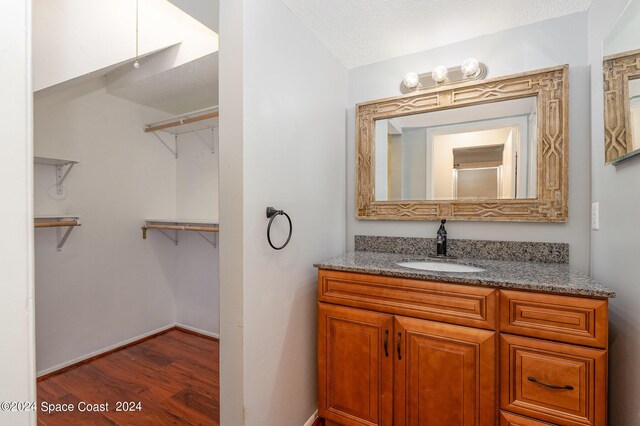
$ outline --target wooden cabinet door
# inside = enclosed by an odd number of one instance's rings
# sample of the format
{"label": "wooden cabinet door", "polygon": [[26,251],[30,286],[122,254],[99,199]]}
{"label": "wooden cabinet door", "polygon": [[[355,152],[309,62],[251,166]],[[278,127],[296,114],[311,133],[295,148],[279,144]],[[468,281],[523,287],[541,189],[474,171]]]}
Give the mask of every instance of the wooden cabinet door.
{"label": "wooden cabinet door", "polygon": [[393,316],[374,312],[319,303],[318,344],[318,381],[319,415],[328,420],[345,426],[362,425],[372,426],[376,425],[391,426],[393,419],[393,355],[392,350]]}
{"label": "wooden cabinet door", "polygon": [[403,317],[395,317],[394,334],[394,426],[421,426],[493,426],[496,420],[495,399],[496,377],[496,332]]}

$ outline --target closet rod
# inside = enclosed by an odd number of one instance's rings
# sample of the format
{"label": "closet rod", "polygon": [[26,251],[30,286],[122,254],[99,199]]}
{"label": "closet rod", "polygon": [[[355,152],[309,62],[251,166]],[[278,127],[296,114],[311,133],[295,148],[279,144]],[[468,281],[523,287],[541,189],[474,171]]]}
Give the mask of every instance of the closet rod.
{"label": "closet rod", "polygon": [[59,220],[61,221],[56,221],[36,222],[35,224],[35,228],[40,228],[61,227],[67,227],[80,226],[80,225],[77,220]]}
{"label": "closet rod", "polygon": [[173,127],[189,124],[208,119],[215,118],[219,116],[219,112],[216,111],[194,117],[190,117],[181,119],[167,123],[149,127],[145,128],[144,132],[154,132],[162,130]]}
{"label": "closet rod", "polygon": [[151,229],[158,229],[175,230],[188,231],[211,232],[219,232],[219,226],[205,226],[183,225],[171,225],[151,224],[147,224],[144,228]]}

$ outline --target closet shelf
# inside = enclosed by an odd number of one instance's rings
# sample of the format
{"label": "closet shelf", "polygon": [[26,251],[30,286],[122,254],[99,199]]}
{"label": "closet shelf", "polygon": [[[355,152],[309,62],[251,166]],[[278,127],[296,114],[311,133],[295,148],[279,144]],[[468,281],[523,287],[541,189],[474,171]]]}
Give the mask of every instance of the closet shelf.
{"label": "closet shelf", "polygon": [[78,163],[78,161],[63,159],[35,156],[34,159],[34,164],[54,166],[56,171],[56,190],[57,194],[62,195],[63,193],[63,189],[62,185],[64,181],[73,167]]}
{"label": "closet shelf", "polygon": [[145,125],[144,131],[148,133],[160,131],[177,135],[205,129],[217,127],[219,114],[218,106],[208,108],[173,117],[169,119]]}
{"label": "closet shelf", "polygon": [[[57,238],[57,251],[61,251],[67,239],[74,228],[81,226],[80,220],[79,216],[65,215],[60,215],[58,216],[53,215],[49,216],[36,216],[34,219],[34,225],[36,229],[41,228],[56,228]],[[64,234],[62,228],[67,228]]]}
{"label": "closet shelf", "polygon": [[[219,231],[219,224],[212,220],[192,219],[146,219],[143,227],[142,228],[142,235],[143,239],[146,239],[148,229],[157,229],[178,246],[178,231],[191,231],[196,232],[214,247],[217,247],[217,234]],[[213,233],[214,237],[213,241],[204,236],[203,232]],[[166,231],[174,231],[174,236],[169,235]]]}
{"label": "closet shelf", "polygon": [[34,162],[35,164],[55,166],[60,166],[73,165],[78,163],[78,161],[62,159],[34,156]]}
{"label": "closet shelf", "polygon": [[[219,115],[218,106],[212,107],[178,116],[165,120],[145,125],[144,132],[152,134],[178,159],[178,136],[187,133],[192,133],[206,146],[214,153],[214,149],[215,143],[213,139],[214,135],[213,129],[218,128]],[[174,136],[173,147],[158,134],[158,132],[168,133]],[[202,130],[212,130],[210,145],[199,132]]]}
{"label": "closet shelf", "polygon": [[50,215],[52,216],[35,216],[35,227],[38,228],[61,227],[66,227],[81,226],[79,220],[79,216],[69,216],[71,215],[56,216]]}

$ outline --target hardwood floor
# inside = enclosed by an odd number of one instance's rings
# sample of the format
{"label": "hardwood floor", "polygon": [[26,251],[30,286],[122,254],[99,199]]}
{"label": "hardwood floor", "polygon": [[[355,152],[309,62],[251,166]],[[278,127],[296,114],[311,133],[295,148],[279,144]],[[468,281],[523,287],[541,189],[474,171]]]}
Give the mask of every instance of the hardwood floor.
{"label": "hardwood floor", "polygon": [[[38,404],[38,425],[219,425],[219,342],[175,329],[165,333],[40,381],[37,388]],[[49,404],[72,404],[74,412],[42,412],[42,402]],[[108,404],[108,411],[98,412],[79,412],[80,402],[90,404]],[[133,403],[133,411],[128,412],[116,411],[118,403]],[[138,401],[141,409],[137,410]]]}

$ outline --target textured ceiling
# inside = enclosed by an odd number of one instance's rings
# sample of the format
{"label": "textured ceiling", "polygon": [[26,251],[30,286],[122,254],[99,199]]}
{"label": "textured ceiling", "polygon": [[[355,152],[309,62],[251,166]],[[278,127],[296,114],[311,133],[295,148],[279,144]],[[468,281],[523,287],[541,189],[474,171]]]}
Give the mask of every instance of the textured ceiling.
{"label": "textured ceiling", "polygon": [[[111,84],[107,86],[108,92],[113,95],[144,105],[174,114],[182,114],[218,105],[218,53],[215,52],[174,68],[120,86]],[[136,73],[130,63],[123,68],[130,73]],[[141,61],[143,69],[147,65]]]}
{"label": "textured ceiling", "polygon": [[282,0],[291,10],[348,69],[413,53],[544,20],[586,10],[591,0]]}

